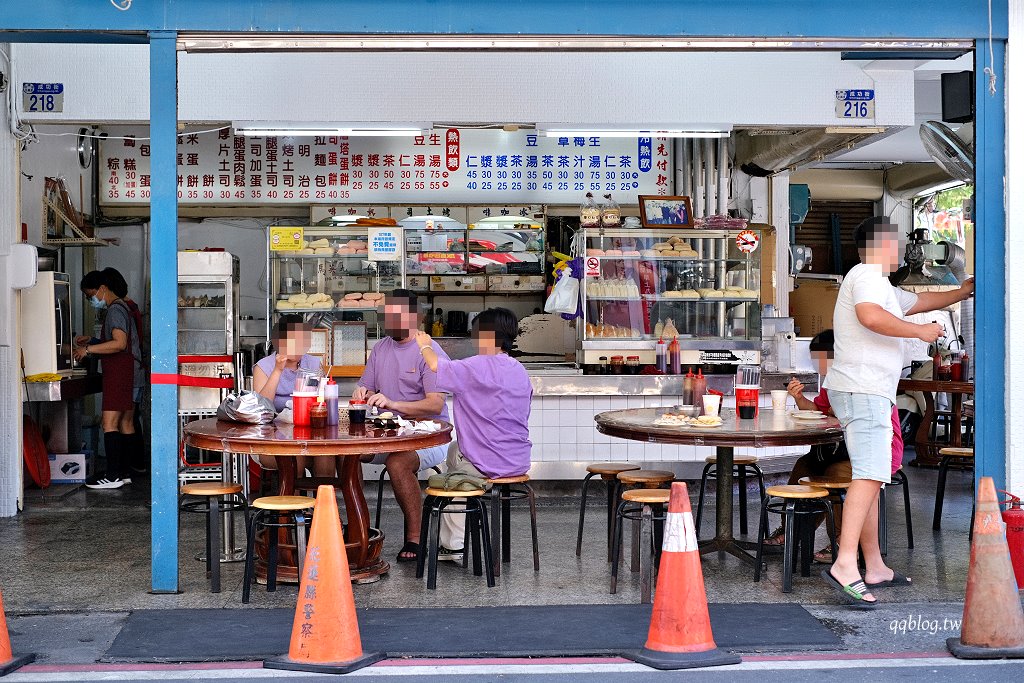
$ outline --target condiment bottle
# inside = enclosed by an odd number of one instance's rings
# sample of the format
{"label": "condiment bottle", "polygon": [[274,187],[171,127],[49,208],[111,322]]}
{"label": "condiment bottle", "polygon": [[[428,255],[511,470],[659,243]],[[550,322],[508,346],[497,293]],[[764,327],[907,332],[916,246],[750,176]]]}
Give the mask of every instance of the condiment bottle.
{"label": "condiment bottle", "polygon": [[942,364],[942,358],[937,342],[934,347],[934,352],[932,357],[933,367],[933,380],[938,381],[940,378],[940,371]]}
{"label": "condiment bottle", "polygon": [[623,374],[624,368],[624,359],[622,355],[611,356],[610,362],[610,366],[611,374],[615,375],[619,375]]}
{"label": "condiment bottle", "polygon": [[669,364],[671,368],[671,373],[676,375],[681,374],[681,363],[680,346],[677,337],[674,337],[668,348]]}
{"label": "condiment bottle", "polygon": [[339,389],[337,384],[330,378],[327,382],[325,390],[327,414],[327,423],[330,427],[338,425],[339,419]]}
{"label": "condiment bottle", "polygon": [[966,350],[964,350],[961,355],[960,359],[961,373],[961,380],[965,382],[970,381],[971,377],[970,376],[971,364],[970,358]]}
{"label": "condiment bottle", "polygon": [[631,355],[626,358],[626,370],[628,374],[634,375],[638,375],[640,370],[639,356]]}
{"label": "condiment bottle", "polygon": [[656,367],[658,371],[664,374],[667,373],[667,346],[661,337],[656,344]]}
{"label": "condiment bottle", "polygon": [[603,375],[609,374],[608,356],[601,356],[598,360],[598,374]]}
{"label": "condiment bottle", "polygon": [[683,382],[683,401],[684,405],[694,405],[694,384],[695,376],[692,371],[692,367],[687,369],[688,371]]}
{"label": "condiment bottle", "polygon": [[702,372],[702,368],[698,368],[698,375],[694,378],[693,392],[694,396],[694,404],[702,408],[703,401],[703,397],[707,392],[707,382]]}

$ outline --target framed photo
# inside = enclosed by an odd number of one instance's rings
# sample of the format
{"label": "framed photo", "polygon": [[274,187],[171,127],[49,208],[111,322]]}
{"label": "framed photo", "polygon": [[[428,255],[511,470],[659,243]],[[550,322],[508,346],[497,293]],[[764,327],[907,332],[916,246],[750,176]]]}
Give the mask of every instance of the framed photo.
{"label": "framed photo", "polygon": [[639,195],[638,199],[642,226],[648,228],[673,226],[674,227],[693,227],[693,222],[690,198],[685,196]]}

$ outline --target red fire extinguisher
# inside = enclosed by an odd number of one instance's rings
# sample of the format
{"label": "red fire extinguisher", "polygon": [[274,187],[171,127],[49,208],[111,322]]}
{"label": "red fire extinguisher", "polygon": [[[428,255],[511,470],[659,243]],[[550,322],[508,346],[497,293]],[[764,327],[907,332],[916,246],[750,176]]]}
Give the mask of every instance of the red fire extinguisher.
{"label": "red fire extinguisher", "polygon": [[1009,506],[1002,513],[1003,520],[1006,525],[1006,536],[1018,589],[1024,588],[1024,510],[1021,506],[1021,499],[1005,491],[1000,491],[1009,497],[1003,504]]}

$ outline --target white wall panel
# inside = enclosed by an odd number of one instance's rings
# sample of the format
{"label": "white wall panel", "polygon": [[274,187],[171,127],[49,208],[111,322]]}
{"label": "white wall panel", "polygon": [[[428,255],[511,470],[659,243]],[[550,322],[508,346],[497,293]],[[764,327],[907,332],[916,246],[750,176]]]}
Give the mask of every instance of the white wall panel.
{"label": "white wall panel", "polygon": [[[329,53],[179,54],[180,117],[183,121],[272,120],[341,121],[431,121],[615,123],[707,123],[813,125],[835,124],[834,93],[835,89],[875,88],[877,125],[913,125],[913,71],[864,71],[854,62],[844,62],[834,53],[531,53],[463,52],[433,53],[366,53]],[[148,121],[148,61],[145,47],[24,45],[17,48],[15,86],[26,81],[66,83],[65,112],[61,115],[32,115],[32,120]]]}
{"label": "white wall panel", "polygon": [[[1009,0],[1009,46],[1007,50],[1006,88],[1007,96],[1007,173],[1006,186],[1007,248],[1006,265],[1021,263],[1024,258],[1024,248],[1019,237],[1024,236],[1024,134],[1018,122],[1024,117],[1024,23],[1024,0]],[[1024,495],[1024,401],[1024,359],[1018,353],[1008,353],[1006,360],[1005,403],[1006,407],[1006,425],[1007,489],[1019,496]],[[1024,291],[1024,273],[1020,267],[1006,267],[1006,341],[1008,350],[1014,348],[1024,333],[1024,312],[1021,305]]]}

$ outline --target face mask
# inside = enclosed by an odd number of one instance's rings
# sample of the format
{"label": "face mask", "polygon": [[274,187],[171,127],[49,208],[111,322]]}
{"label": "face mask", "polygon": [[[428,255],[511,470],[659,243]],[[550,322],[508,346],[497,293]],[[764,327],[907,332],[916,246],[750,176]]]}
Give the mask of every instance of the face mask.
{"label": "face mask", "polygon": [[99,310],[106,309],[107,305],[106,301],[94,295],[90,298],[89,302],[93,308]]}

